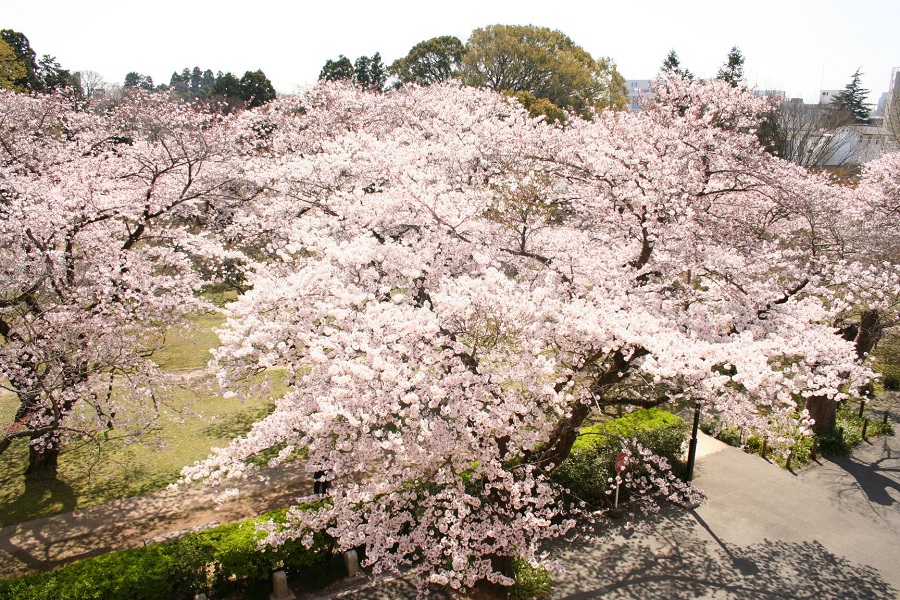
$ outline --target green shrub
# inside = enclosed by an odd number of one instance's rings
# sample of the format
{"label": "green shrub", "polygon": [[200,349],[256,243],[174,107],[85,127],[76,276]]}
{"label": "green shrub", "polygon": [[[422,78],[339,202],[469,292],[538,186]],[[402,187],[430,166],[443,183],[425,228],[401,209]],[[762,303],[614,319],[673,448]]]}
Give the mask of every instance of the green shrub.
{"label": "green shrub", "polygon": [[[853,448],[862,442],[862,431],[865,419],[859,417],[855,403],[845,403],[837,407],[835,428],[827,434],[819,437],[819,447],[823,454],[833,456],[846,456],[851,454]],[[879,419],[870,419],[866,431],[867,437],[874,437],[886,435],[894,435],[894,429],[891,423],[885,423]]]}
{"label": "green shrub", "polygon": [[51,572],[32,575],[13,580],[4,581],[0,587],[0,598],[12,600],[44,600],[49,599],[72,600],[178,600],[191,597],[193,591],[182,587],[172,574],[178,567],[174,562],[174,557],[167,552],[167,548],[161,545],[147,548],[137,548],[108,554],[84,560]]}
{"label": "green shrub", "polygon": [[[295,574],[330,559],[334,541],[324,533],[315,533],[313,548],[307,549],[297,541],[290,541],[278,547],[261,551],[257,545],[263,534],[256,529],[259,523],[268,521],[283,522],[286,510],[273,512],[245,522],[225,525],[203,532],[189,534],[177,540],[148,547],[114,552],[71,564],[54,571],[8,580],[0,580],[0,600],[179,600],[192,598],[195,593],[212,590],[219,598],[239,591],[251,597],[267,591],[271,571],[284,568],[288,573]],[[331,579],[322,583],[323,577],[311,577],[321,588],[344,574],[329,563],[327,574]],[[312,509],[321,505],[317,502],[306,507]]]}
{"label": "green shrub", "polygon": [[845,436],[846,431],[839,427],[837,427],[830,432],[824,435],[819,436],[819,446],[821,453],[830,456],[847,456],[851,454],[853,445],[850,441],[853,436]]}
{"label": "green shrub", "polygon": [[597,425],[582,428],[569,456],[554,472],[553,479],[570,490],[576,498],[598,507],[606,502],[609,477],[614,477],[614,462],[622,447],[621,443],[623,439],[637,438],[638,442],[655,453],[668,459],[675,470],[682,469],[680,457],[687,435],[687,423],[680,417],[657,408],[634,411],[623,417]]}
{"label": "green shrub", "polygon": [[[810,461],[814,437],[812,436],[806,436],[797,440],[792,449],[793,453],[791,459],[792,466],[801,465]],[[779,463],[784,462],[784,459],[779,459]]]}
{"label": "green shrub", "polygon": [[885,390],[894,391],[900,390],[900,376],[893,374],[885,374],[883,381],[883,385]]}
{"label": "green shrub", "polygon": [[872,436],[874,437],[888,435],[894,435],[895,431],[892,422],[885,422],[875,419],[877,420],[870,420],[867,432],[867,436]]}
{"label": "green shrub", "polygon": [[172,560],[170,566],[170,576],[176,584],[177,590],[186,590],[192,595],[208,588],[208,566],[213,560],[215,548],[209,539],[201,534],[193,533],[168,543],[163,547],[167,554]]}
{"label": "green shrub", "polygon": [[520,600],[534,600],[548,597],[552,589],[552,579],[548,570],[542,567],[534,567],[528,561],[518,558],[513,558],[513,566],[515,583],[508,590],[508,597]]}
{"label": "green shrub", "polygon": [[201,534],[215,547],[212,555],[215,572],[214,587],[232,590],[241,589],[255,581],[268,581],[271,571],[284,568],[295,571],[325,559],[330,555],[332,540],[323,533],[315,533],[313,549],[307,549],[297,540],[288,541],[275,548],[259,549],[258,544],[265,534],[257,529],[258,524],[272,520],[283,523],[285,511],[277,511],[252,520],[218,527]]}
{"label": "green shrub", "polygon": [[[743,446],[744,442],[741,429],[735,428],[727,428],[717,432],[715,436],[717,439],[731,446],[738,447]],[[702,428],[705,433],[712,435],[714,429],[710,426],[712,422],[704,422],[704,426]]]}

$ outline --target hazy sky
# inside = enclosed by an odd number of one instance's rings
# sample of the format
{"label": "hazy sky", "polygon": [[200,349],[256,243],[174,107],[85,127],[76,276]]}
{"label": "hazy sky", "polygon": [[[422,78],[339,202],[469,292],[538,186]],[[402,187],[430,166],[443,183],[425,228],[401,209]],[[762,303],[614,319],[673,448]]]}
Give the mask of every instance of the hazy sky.
{"label": "hazy sky", "polygon": [[413,2],[386,0],[330,2],[256,0],[237,3],[176,0],[0,0],[0,27],[24,32],[38,56],[50,54],[69,70],[92,70],[101,73],[108,82],[121,82],[129,70],[152,76],[156,83],[168,83],[171,73],[187,67],[235,72],[263,69],[279,92],[287,93],[316,79],[325,61],[343,54],[351,58],[380,52],[386,64],[406,54],[415,43],[438,35],[454,35],[465,41],[473,29],[491,24],[532,24],[561,30],[596,57],[611,56],[626,79],[654,78],[669,49],[676,49],[683,65],[701,77],[714,76],[732,46],[737,45],[745,55],[747,80],[761,88],[779,89],[814,102],[820,89],[842,89],[859,66],[863,69],[863,86],[871,91],[868,101],[875,104],[889,82],[891,69],[900,65],[900,0],[762,0],[737,3],[726,0],[651,0],[624,2],[550,0]]}

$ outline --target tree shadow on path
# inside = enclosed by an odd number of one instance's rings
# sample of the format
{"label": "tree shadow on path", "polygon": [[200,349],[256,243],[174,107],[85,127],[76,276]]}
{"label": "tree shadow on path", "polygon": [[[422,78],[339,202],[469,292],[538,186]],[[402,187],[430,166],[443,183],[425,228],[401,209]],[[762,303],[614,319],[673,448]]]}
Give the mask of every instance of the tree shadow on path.
{"label": "tree shadow on path", "polygon": [[843,457],[831,457],[826,459],[839,467],[856,480],[857,484],[871,503],[883,506],[889,506],[900,503],[900,455],[890,447],[896,441],[886,437],[876,439],[873,445],[879,447],[879,458],[870,461],[860,457],[859,449],[853,456]]}
{"label": "tree shadow on path", "polygon": [[[853,600],[895,599],[898,592],[873,568],[855,564],[832,553],[817,541],[798,543],[767,540],[743,548],[723,543],[703,520],[689,514],[683,514],[659,520],[652,535],[637,534],[627,539],[619,537],[594,545],[589,541],[572,545],[553,555],[566,566],[566,572],[557,585],[553,598],[569,600],[586,600],[600,597],[656,600],[687,599],[706,597],[736,599],[805,599],[838,598]],[[703,535],[704,529],[713,539]]]}

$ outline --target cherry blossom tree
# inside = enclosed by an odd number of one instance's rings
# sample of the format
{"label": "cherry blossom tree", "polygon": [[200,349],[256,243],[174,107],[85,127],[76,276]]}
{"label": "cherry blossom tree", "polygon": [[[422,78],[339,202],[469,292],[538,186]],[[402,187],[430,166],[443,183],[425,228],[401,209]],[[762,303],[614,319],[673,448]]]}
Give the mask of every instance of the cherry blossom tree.
{"label": "cherry blossom tree", "polygon": [[231,175],[229,130],[221,118],[136,91],[104,115],[76,111],[62,96],[0,95],[0,382],[19,401],[12,422],[2,425],[1,453],[20,437],[30,441],[29,476],[55,477],[60,446],[68,439],[113,429],[140,430],[158,413],[160,399],[154,392],[166,379],[150,359],[166,328],[202,304],[194,296],[201,283],[192,258],[219,248],[200,226],[210,213],[209,204],[227,193]]}
{"label": "cherry blossom tree", "polygon": [[[726,423],[758,432],[784,451],[811,425],[806,402],[834,405],[869,379],[849,335],[839,335],[839,322],[861,306],[851,292],[866,281],[868,299],[898,293],[896,276],[845,245],[850,235],[835,222],[831,208],[850,219],[864,210],[859,194],[763,152],[753,132],[768,102],[718,80],[705,83],[674,79],[658,91],[659,100],[640,113],[604,112],[561,128],[530,118],[516,103],[485,90],[438,85],[377,96],[331,83],[240,116],[246,183],[259,192],[228,224],[236,236],[255,240],[246,292],[231,305],[216,356],[222,386],[236,394],[249,376],[285,368],[290,388],[273,413],[235,441],[185,472],[185,480],[208,479],[232,493],[229,482],[254,475],[253,457],[277,448],[276,465],[298,448],[308,451],[307,471],[325,471],[331,498],[317,510],[292,510],[287,527],[270,527],[266,542],[273,544],[326,529],[343,549],[365,544],[367,560],[377,569],[413,569],[422,583],[466,587],[482,581],[509,585],[511,557],[541,562],[540,545],[574,526],[551,473],[568,455],[582,423],[595,407],[697,403]],[[693,492],[661,476],[666,466],[637,448],[628,452],[643,471],[657,493],[674,499]]]}

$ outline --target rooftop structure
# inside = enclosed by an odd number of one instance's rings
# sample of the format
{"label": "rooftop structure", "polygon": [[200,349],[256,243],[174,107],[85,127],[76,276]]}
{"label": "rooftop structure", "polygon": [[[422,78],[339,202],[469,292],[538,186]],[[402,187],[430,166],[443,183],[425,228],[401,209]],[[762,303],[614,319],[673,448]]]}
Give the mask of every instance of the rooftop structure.
{"label": "rooftop structure", "polygon": [[652,90],[652,86],[655,80],[646,79],[640,80],[629,80],[624,81],[628,91],[629,99],[629,108],[636,111],[641,110],[641,103],[644,99],[656,97]]}

